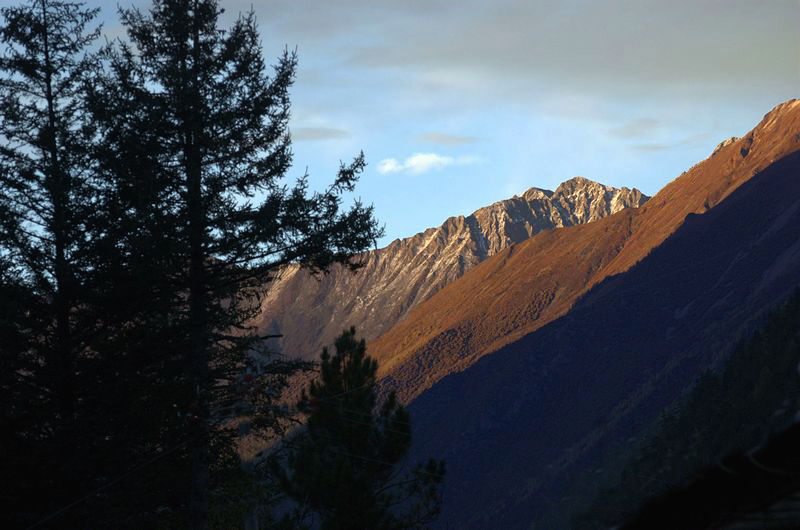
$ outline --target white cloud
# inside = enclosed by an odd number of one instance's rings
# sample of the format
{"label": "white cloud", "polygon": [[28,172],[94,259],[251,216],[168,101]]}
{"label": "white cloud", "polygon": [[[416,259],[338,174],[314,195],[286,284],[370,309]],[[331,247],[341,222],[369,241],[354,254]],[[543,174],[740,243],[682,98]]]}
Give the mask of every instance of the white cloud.
{"label": "white cloud", "polygon": [[381,160],[378,166],[378,172],[382,174],[393,173],[401,171],[403,169],[401,164],[394,158],[390,158]]}
{"label": "white cloud", "polygon": [[417,174],[426,172],[433,169],[439,169],[454,164],[456,160],[451,157],[439,155],[434,153],[417,153],[406,159],[403,165],[412,173]]}
{"label": "white cloud", "polygon": [[466,156],[462,156],[457,158],[433,153],[415,153],[401,162],[394,158],[382,159],[378,165],[378,172],[382,174],[406,172],[413,174],[421,174],[433,170],[437,170],[454,165],[462,165],[471,164],[477,162],[476,157]]}

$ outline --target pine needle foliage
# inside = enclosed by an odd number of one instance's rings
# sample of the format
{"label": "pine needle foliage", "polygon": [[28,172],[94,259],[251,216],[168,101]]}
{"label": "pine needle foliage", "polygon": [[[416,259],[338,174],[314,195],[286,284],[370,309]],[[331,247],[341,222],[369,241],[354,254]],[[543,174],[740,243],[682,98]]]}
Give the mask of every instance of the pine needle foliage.
{"label": "pine needle foliage", "polygon": [[356,339],[355,329],[351,328],[336,339],[334,355],[323,349],[319,378],[310,384],[299,403],[299,408],[307,417],[306,427],[289,442],[285,455],[272,457],[270,466],[286,494],[296,505],[284,522],[291,521],[300,526],[318,524],[324,529],[382,528],[391,529],[422,528],[434,520],[441,507],[441,487],[444,475],[444,463],[432,459],[403,475],[403,460],[412,443],[410,415],[391,393],[382,403],[378,402],[376,380],[378,362],[366,355],[366,341]]}

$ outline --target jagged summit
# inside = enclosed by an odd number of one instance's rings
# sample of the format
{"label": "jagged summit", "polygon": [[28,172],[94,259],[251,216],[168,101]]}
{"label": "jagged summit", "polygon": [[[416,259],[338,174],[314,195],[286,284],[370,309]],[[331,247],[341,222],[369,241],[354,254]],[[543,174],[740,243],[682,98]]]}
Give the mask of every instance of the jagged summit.
{"label": "jagged summit", "polygon": [[635,189],[631,190],[625,187],[621,188],[617,188],[597,182],[582,176],[576,176],[561,183],[553,193],[556,195],[568,196],[577,193],[594,193],[598,191],[608,192],[613,194],[618,193],[624,194],[639,191]]}
{"label": "jagged summit", "polygon": [[494,254],[513,243],[517,243],[543,230],[566,227],[593,221],[614,213],[628,206],[638,207],[648,199],[639,190],[607,186],[583,177],[575,177],[562,183],[553,191],[534,187],[526,191],[521,197],[516,196],[480,209],[472,214],[480,226],[487,252],[484,258]]}
{"label": "jagged summit", "polygon": [[629,206],[640,207],[648,198],[637,190],[619,189],[603,185],[579,176],[561,184],[556,191],[531,188],[522,195],[503,200],[477,210],[470,215],[449,217],[440,227],[430,228],[409,238],[395,240],[386,247],[363,255],[364,267],[355,275],[337,267],[322,278],[314,278],[295,267],[288,267],[271,287],[258,325],[264,332],[285,334],[280,348],[287,355],[311,358],[317,356],[323,345],[328,344],[345,328],[354,324],[367,339],[376,337],[404,318],[408,311],[485,259],[540,232],[597,220]]}
{"label": "jagged summit", "polygon": [[610,186],[607,186],[582,176],[576,176],[563,182],[556,188],[556,193],[563,192],[563,190],[587,187],[593,187],[598,186],[609,189],[614,189]]}

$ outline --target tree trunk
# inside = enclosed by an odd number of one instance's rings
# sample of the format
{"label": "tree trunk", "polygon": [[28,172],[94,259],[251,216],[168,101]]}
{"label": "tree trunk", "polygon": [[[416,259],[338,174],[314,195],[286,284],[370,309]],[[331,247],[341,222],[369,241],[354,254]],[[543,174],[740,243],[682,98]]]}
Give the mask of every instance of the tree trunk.
{"label": "tree trunk", "polygon": [[[191,529],[207,529],[208,508],[209,466],[209,438],[208,367],[209,361],[206,326],[206,292],[204,272],[203,233],[204,229],[201,208],[201,177],[199,168],[190,157],[189,190],[189,233],[190,247],[189,336],[193,389],[195,396],[193,423],[191,496],[190,507]],[[190,152],[197,150],[189,148]]]}
{"label": "tree trunk", "polygon": [[198,116],[194,104],[199,98],[197,71],[199,55],[199,30],[195,11],[192,48],[193,58],[191,71],[187,72],[184,64],[185,79],[189,97],[184,106],[186,111],[183,117],[184,131],[184,167],[187,179],[187,201],[189,229],[190,264],[189,307],[189,332],[192,378],[195,395],[195,416],[193,420],[193,428],[190,511],[190,527],[195,530],[204,530],[208,528],[209,493],[209,447],[210,443],[209,420],[209,355],[207,309],[207,291],[205,273],[206,252],[204,247],[205,231],[205,215],[202,192],[202,179],[201,156],[198,143],[200,128],[197,122]]}
{"label": "tree trunk", "polygon": [[60,166],[56,136],[57,124],[54,97],[52,89],[52,69],[49,45],[49,28],[46,0],[42,0],[43,51],[45,64],[45,93],[47,105],[47,120],[46,146],[48,153],[48,160],[45,177],[46,185],[53,204],[53,215],[50,228],[53,238],[55,254],[54,259],[54,295],[53,304],[56,329],[56,342],[53,363],[53,374],[60,420],[61,438],[59,445],[65,469],[69,469],[75,444],[75,435],[74,362],[71,341],[70,309],[72,302],[71,297],[69,264],[66,257],[67,231],[65,213],[67,192],[64,172]]}

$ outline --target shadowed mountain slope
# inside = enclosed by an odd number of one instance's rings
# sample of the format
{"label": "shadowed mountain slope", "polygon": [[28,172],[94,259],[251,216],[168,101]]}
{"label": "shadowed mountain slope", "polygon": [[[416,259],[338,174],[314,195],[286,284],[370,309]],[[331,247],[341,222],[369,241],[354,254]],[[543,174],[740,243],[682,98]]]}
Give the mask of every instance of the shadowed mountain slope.
{"label": "shadowed mountain slope", "polygon": [[343,329],[355,325],[365,338],[372,339],[390,328],[406,316],[411,309],[488,257],[537,233],[597,220],[629,206],[640,206],[648,199],[637,190],[618,189],[602,185],[581,177],[577,177],[563,183],[554,191],[532,188],[523,194],[480,209],[468,216],[451,217],[438,228],[431,228],[410,238],[395,241],[385,248],[367,253],[363,258],[364,267],[354,273],[339,266],[326,275],[315,277],[297,267],[289,267],[274,280],[263,306],[264,310],[257,323],[263,333],[284,333],[280,346],[282,352],[292,357],[317,358],[323,346],[330,345]]}
{"label": "shadowed mountain slope", "polygon": [[[755,319],[787,297],[800,282],[800,153],[795,152],[762,169],[732,192],[720,193],[714,208],[700,215],[689,213],[676,231],[627,272],[610,276],[590,289],[566,315],[486,356],[463,371],[446,377],[411,402],[417,454],[437,454],[448,462],[447,497],[437,528],[529,528],[545,510],[558,506],[560,492],[569,478],[590,467],[605,450],[623,447],[684,391],[703,370],[720,362]],[[800,146],[796,104],[782,109],[785,128],[776,133]],[[594,225],[569,230],[577,232],[606,225],[613,238],[620,237],[610,226],[634,224],[636,212],[624,212]],[[461,280],[466,280],[492,264],[492,259]],[[755,150],[760,135],[758,127],[753,144]],[[724,174],[716,178],[735,181]]]}
{"label": "shadowed mountain slope", "polygon": [[693,167],[669,184],[640,208],[624,210],[593,223],[538,234],[520,244],[504,249],[440,291],[410,312],[406,318],[369,345],[370,353],[379,360],[385,388],[395,389],[402,400],[409,401],[447,374],[465,369],[482,356],[495,351],[565,314],[582,294],[603,279],[626,270],[649,254],[682,224],[687,215],[703,213],[718,204],[736,188],[773,162],[800,148],[800,101],[792,100],[778,106],[768,113],[755,129],[741,139],[723,142],[709,158]]}
{"label": "shadowed mountain slope", "polygon": [[[566,496],[575,509],[569,510],[561,503],[557,506],[562,516],[569,511],[573,530],[601,530],[634,520],[641,514],[639,528],[718,528],[717,523],[728,518],[753,520],[752,528],[776,528],[766,523],[777,513],[772,513],[758,521],[757,509],[778,500],[786,491],[780,480],[790,474],[800,494],[800,475],[786,468],[790,461],[773,461],[766,473],[753,473],[749,466],[740,467],[741,457],[756,450],[772,437],[781,438],[784,431],[798,420],[800,409],[800,390],[797,367],[800,360],[800,292],[798,288],[788,301],[756,325],[753,333],[737,345],[723,365],[712,373],[704,372],[687,395],[671,405],[652,427],[646,429],[634,447],[608,455],[589,471],[592,480],[575,478]],[[785,514],[800,523],[800,507],[793,513]],[[544,517],[542,526],[549,528],[558,526]],[[795,462],[800,463],[796,445],[793,450]],[[762,456],[775,457],[779,455],[769,451]],[[750,464],[757,465],[765,461],[758,458]],[[691,491],[680,491],[694,482]]]}

